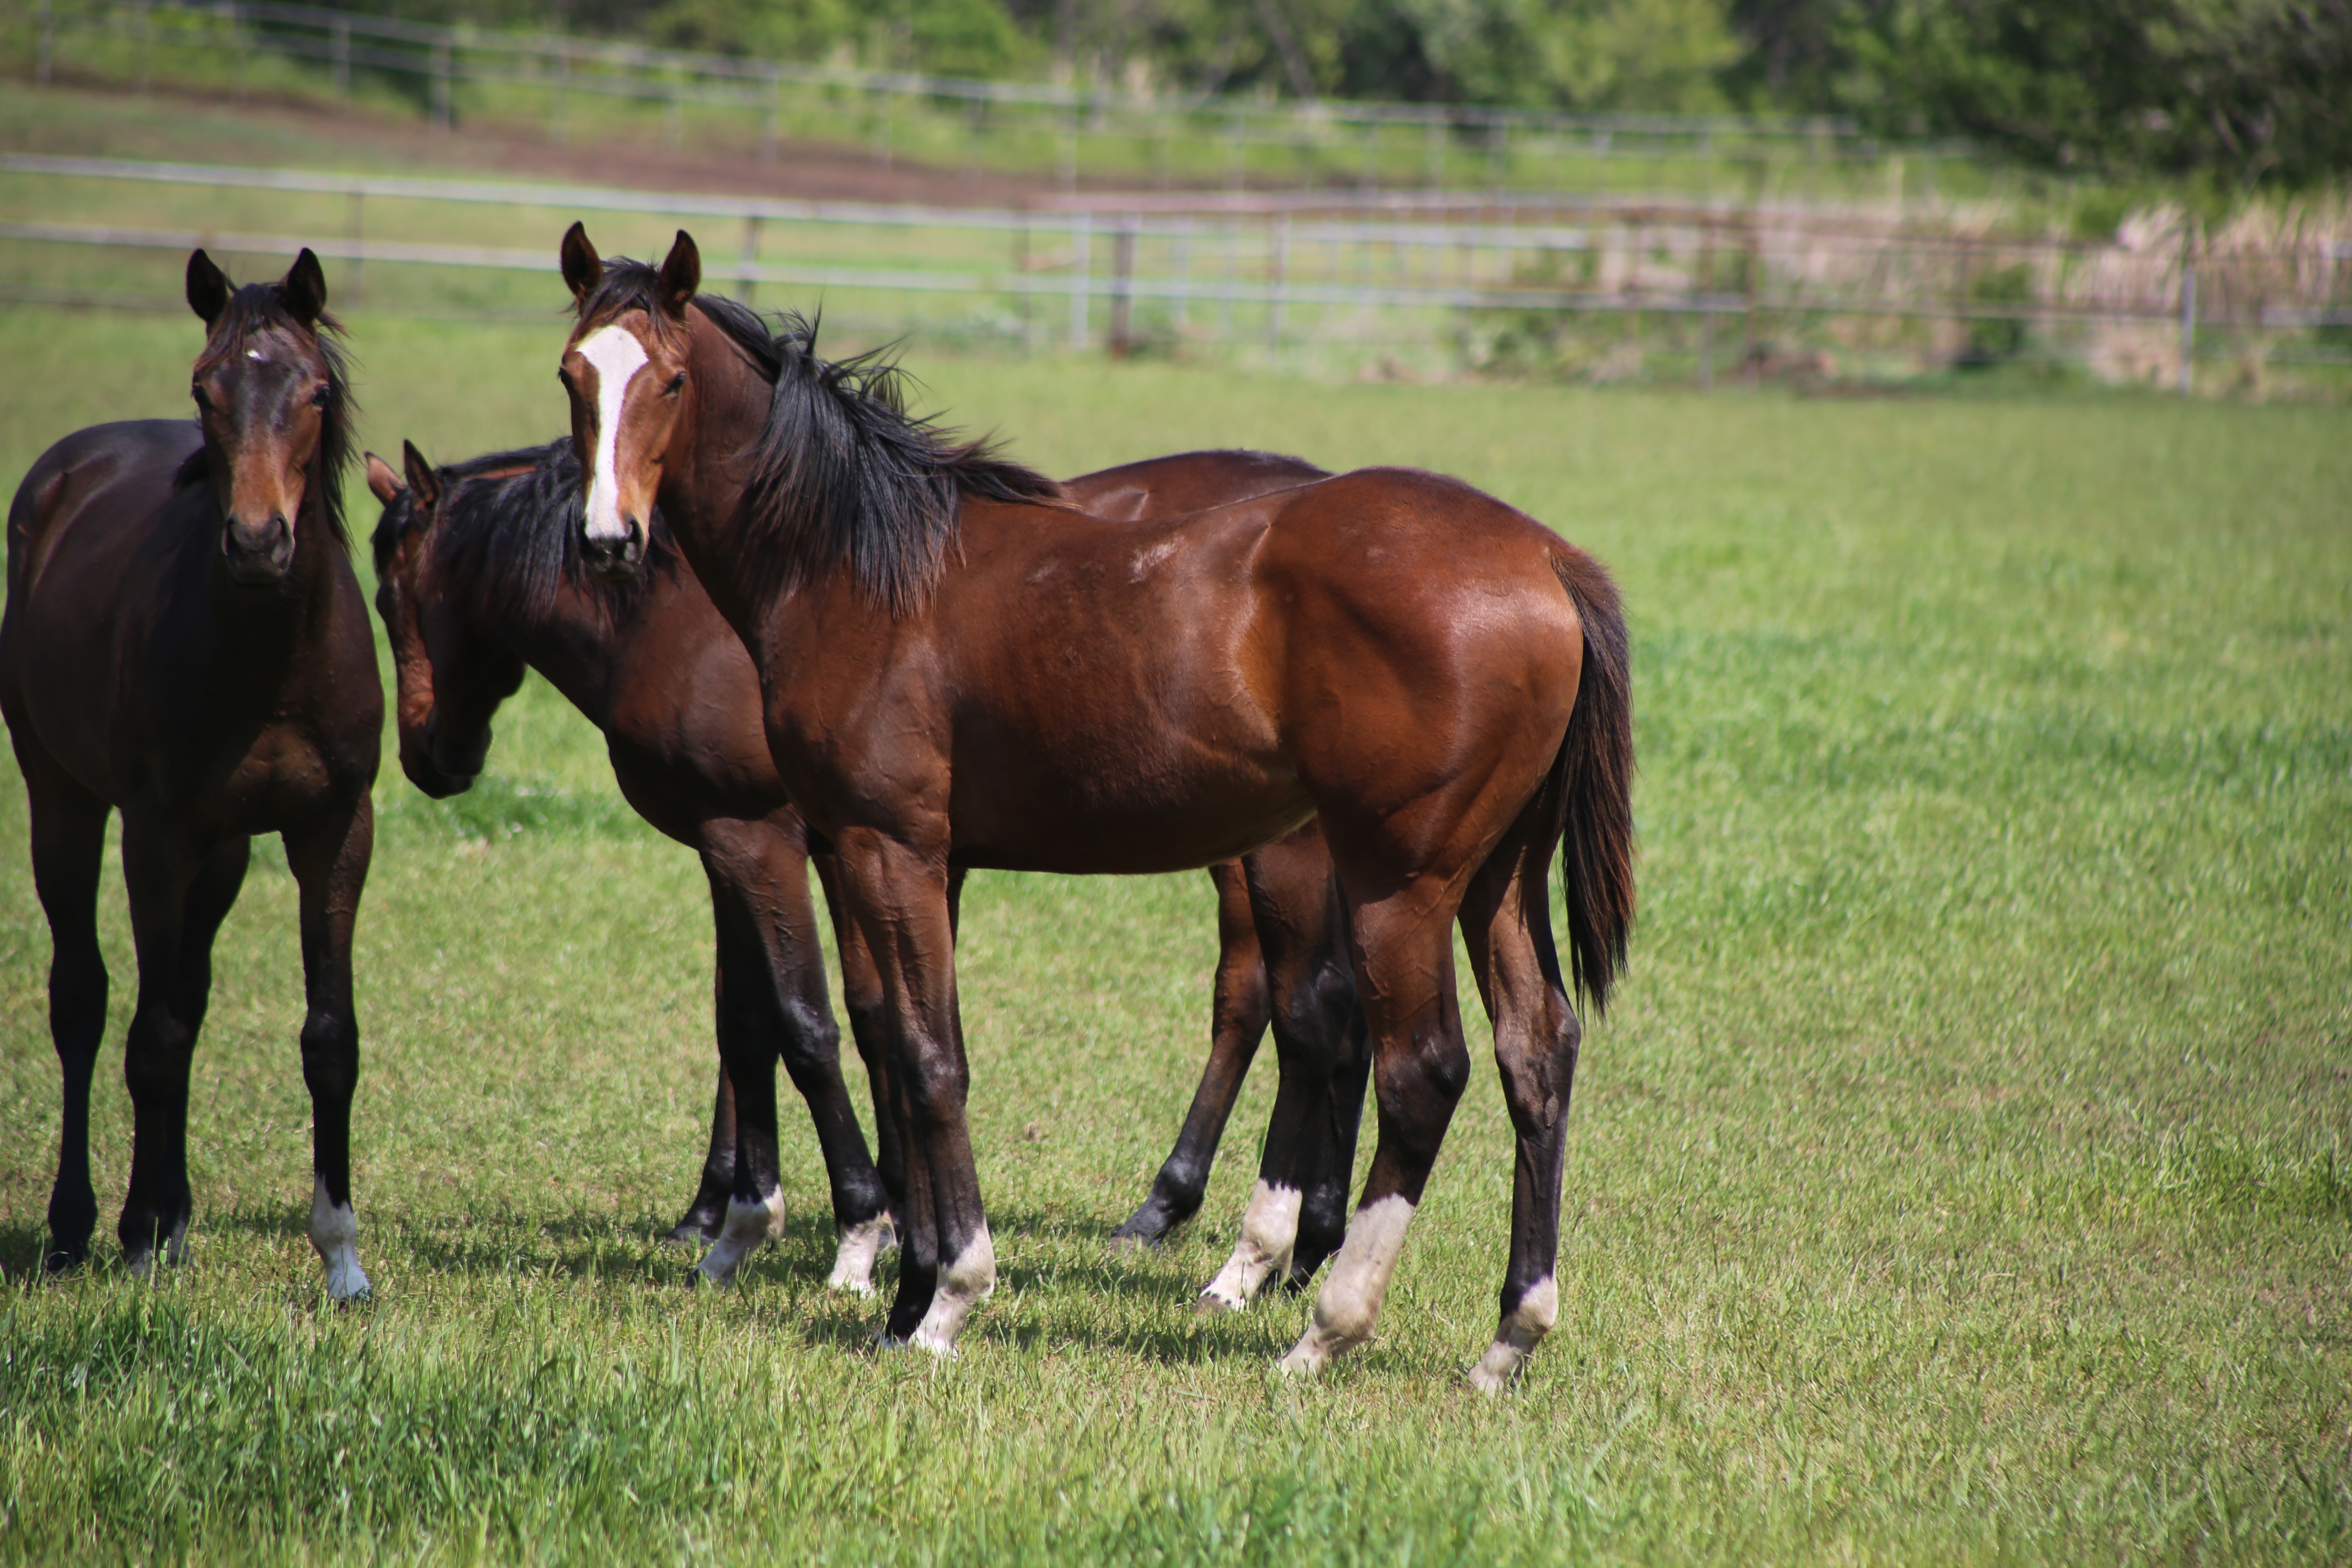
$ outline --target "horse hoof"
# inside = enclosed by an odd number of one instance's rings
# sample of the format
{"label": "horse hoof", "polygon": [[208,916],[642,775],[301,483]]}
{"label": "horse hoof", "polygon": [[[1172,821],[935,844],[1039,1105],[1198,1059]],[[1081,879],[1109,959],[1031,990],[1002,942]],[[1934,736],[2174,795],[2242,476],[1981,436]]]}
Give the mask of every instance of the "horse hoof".
{"label": "horse hoof", "polygon": [[1202,1290],[1195,1303],[1195,1315],[1201,1317],[1215,1317],[1245,1310],[1249,1303],[1224,1294],[1213,1286]]}
{"label": "horse hoof", "polygon": [[721,1230],[720,1222],[689,1216],[683,1219],[657,1239],[660,1245],[682,1248],[699,1250],[717,1239]]}

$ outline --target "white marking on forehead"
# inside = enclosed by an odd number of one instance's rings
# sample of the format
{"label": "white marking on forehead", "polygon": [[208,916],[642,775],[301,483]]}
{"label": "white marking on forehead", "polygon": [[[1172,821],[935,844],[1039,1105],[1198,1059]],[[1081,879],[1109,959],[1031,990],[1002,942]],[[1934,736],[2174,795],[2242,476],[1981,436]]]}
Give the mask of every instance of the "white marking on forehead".
{"label": "white marking on forehead", "polygon": [[266,356],[258,348],[249,348],[247,352],[247,357],[256,361],[266,361]]}
{"label": "white marking on forehead", "polygon": [[586,536],[604,542],[625,541],[630,531],[619,514],[617,500],[616,450],[617,432],[628,384],[649,360],[645,347],[635,334],[614,323],[597,331],[578,345],[578,351],[598,374],[596,447],[586,502]]}

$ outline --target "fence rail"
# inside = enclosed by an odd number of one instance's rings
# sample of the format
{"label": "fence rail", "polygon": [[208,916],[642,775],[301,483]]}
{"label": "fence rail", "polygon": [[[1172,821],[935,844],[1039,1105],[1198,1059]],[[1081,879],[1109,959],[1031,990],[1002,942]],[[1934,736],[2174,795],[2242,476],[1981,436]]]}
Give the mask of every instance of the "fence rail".
{"label": "fence rail", "polygon": [[[5,154],[0,174],[19,181],[0,243],[121,252],[183,251],[198,244],[233,255],[289,257],[305,245],[348,268],[340,298],[383,286],[385,269],[554,277],[553,239],[562,216],[601,212],[638,222],[688,218],[705,229],[705,277],[748,298],[763,287],[841,291],[860,299],[930,298],[962,306],[961,319],[925,321],[910,303],[872,313],[886,324],[990,331],[1040,348],[1107,346],[1122,353],[1159,341],[1288,348],[1451,339],[1471,357],[1573,348],[1580,321],[1630,323],[1634,352],[1685,362],[1702,384],[1712,380],[1727,325],[1741,366],[1768,365],[1815,339],[1848,353],[2000,358],[2027,352],[2125,363],[2131,378],[2185,384],[2193,359],[2239,352],[2250,333],[2289,358],[2343,360],[2316,336],[2352,329],[2352,238],[2320,235],[2267,248],[2180,230],[2124,245],[1948,230],[1785,210],[1731,211],[1644,203],[1515,204],[1502,218],[1468,207],[1432,208],[1430,223],[1386,211],[1363,219],[1272,204],[1236,211],[1102,211],[1084,202],[1029,209],[917,207]],[[242,192],[236,224],[69,221],[40,195],[100,190],[144,185],[205,215]],[[496,229],[470,241],[450,229]]]}
{"label": "fence rail", "polygon": [[1334,166],[1353,162],[1360,184],[1506,184],[1518,169],[1541,184],[1546,168],[1568,159],[1765,160],[1788,155],[1815,163],[1874,163],[1892,155],[1922,164],[1971,155],[1961,142],[1883,142],[1847,119],[1595,114],[1434,104],[1135,95],[1106,87],[961,79],[692,53],[568,37],[438,26],[260,0],[9,0],[0,10],[41,82],[96,50],[145,81],[157,58],[205,53],[245,63],[262,54],[322,67],[334,90],[349,93],[356,73],[386,72],[415,82],[436,123],[450,124],[460,87],[535,92],[560,136],[572,95],[662,104],[675,121],[688,105],[759,118],[762,150],[772,154],[793,100],[827,105],[863,100],[878,158],[889,159],[894,120],[951,109],[978,130],[1026,130],[1059,140],[1065,184],[1074,183],[1086,148],[1097,155],[1118,142],[1151,148],[1164,169],[1180,144],[1195,168],[1225,163],[1235,183],[1248,178],[1240,153],[1250,147],[1319,153]]}

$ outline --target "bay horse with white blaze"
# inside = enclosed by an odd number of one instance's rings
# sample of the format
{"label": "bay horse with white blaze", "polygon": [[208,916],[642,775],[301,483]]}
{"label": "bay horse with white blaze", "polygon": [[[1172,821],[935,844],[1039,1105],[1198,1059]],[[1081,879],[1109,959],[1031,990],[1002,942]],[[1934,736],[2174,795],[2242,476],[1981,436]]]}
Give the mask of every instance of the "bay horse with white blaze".
{"label": "bay horse with white blaze", "polygon": [[[792,800],[836,854],[842,895],[882,974],[894,1095],[908,1126],[908,1227],[887,1332],[944,1355],[996,1274],[970,1141],[948,888],[956,866],[1109,874],[1178,869],[1242,855],[1318,816],[1338,874],[1373,1054],[1379,1141],[1360,1200],[1286,1370],[1306,1373],[1368,1338],[1470,1066],[1455,1001],[1451,934],[1458,918],[1489,1016],[1517,1145],[1510,1245],[1496,1338],[1471,1374],[1480,1387],[1505,1387],[1556,1321],[1558,1218],[1568,1103],[1580,1035],[1549,929],[1548,868],[1562,836],[1572,973],[1597,1009],[1612,985],[1633,916],[1631,688],[1617,594],[1598,563],[1532,520],[1458,481],[1411,469],[1367,469],[1171,521],[1108,523],[1070,509],[1053,482],[878,404],[795,342],[752,332],[698,296],[698,252],[683,232],[660,267],[602,262],[577,224],[561,249],[578,318],[560,363],[587,485],[584,552],[608,576],[639,564],[656,505],[760,672],[770,749]],[[1244,1228],[1277,1246],[1296,1231],[1296,1200],[1261,1186]]]}
{"label": "bay horse with white blaze", "polygon": [[[656,520],[646,570],[620,585],[589,578],[579,551],[580,471],[568,437],[547,447],[491,455],[436,469],[408,446],[404,479],[370,455],[368,482],[384,508],[373,541],[378,600],[397,671],[400,755],[412,782],[436,799],[467,788],[485,762],[496,710],[532,666],[602,731],[623,796],[657,830],[698,851],[711,886],[717,936],[718,1089],[698,1191],[671,1238],[716,1242],[700,1270],[723,1284],[780,1220],[772,1065],[780,1054],[815,1124],[840,1239],[831,1286],[863,1293],[904,1184],[896,1121],[877,1091],[878,1174],[848,1106],[806,879],[812,858],[827,889],[837,884],[830,855],[810,855],[806,828],[787,801],[765,746],[757,672]],[[1323,1089],[1320,1174],[1307,1194],[1292,1280],[1303,1279],[1340,1243],[1365,1066],[1344,942],[1321,837],[1312,825],[1242,861],[1215,867],[1221,931],[1211,1058],[1184,1127],[1145,1205],[1118,1233],[1124,1239],[1154,1241],[1198,1208],[1217,1142],[1266,1026],[1317,1038],[1310,1050],[1354,1066]],[[1203,452],[1148,460],[1066,481],[1065,490],[1099,513],[1125,517],[1181,512],[1325,477],[1302,460],[1251,452]],[[884,1081],[881,981],[854,924],[835,921],[851,1031],[878,1091]],[[735,1235],[721,1235],[739,1160],[749,1162],[766,1213],[738,1207]],[[1283,919],[1269,941],[1261,941],[1249,900],[1252,882]],[[868,376],[877,395],[888,381],[878,365]]]}
{"label": "bay horse with white blaze", "polygon": [[350,944],[372,847],[371,785],[377,771],[383,703],[365,604],[348,558],[340,487],[350,456],[350,392],[317,258],[305,248],[279,282],[236,288],[201,249],[189,258],[186,296],[208,331],[192,378],[197,418],[98,425],[64,438],[34,463],[8,512],[8,601],[0,624],[0,702],[28,789],[36,883],[52,931],[51,1030],[63,1071],[63,1135],[48,1218],[52,1269],[83,1261],[97,1216],[89,1168],[88,1105],[109,987],[96,932],[96,890],[108,815],[117,809],[140,981],[123,1068],[134,1111],[134,1146],[119,1235],[132,1269],[145,1273],[159,1247],[176,1261],[191,1214],[185,1142],[192,1053],[207,1008],[213,941],[242,886],[254,834],[279,832],[297,884],[308,1012],[299,1038],[314,1120],[314,1184],[309,1230],[334,1299],[365,1293],[350,1188],[350,1110],[358,1071]]}

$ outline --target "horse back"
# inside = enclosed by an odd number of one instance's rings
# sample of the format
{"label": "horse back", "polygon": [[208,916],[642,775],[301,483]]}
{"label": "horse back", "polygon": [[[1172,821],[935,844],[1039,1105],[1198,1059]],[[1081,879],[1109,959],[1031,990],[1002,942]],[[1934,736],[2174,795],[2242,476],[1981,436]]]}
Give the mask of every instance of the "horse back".
{"label": "horse back", "polygon": [[53,445],[31,466],[11,502],[7,527],[9,597],[12,606],[26,590],[36,588],[44,569],[67,534],[75,534],[78,553],[86,535],[93,552],[134,544],[137,530],[168,501],[184,465],[203,448],[201,433],[191,420],[142,420],[100,425],[77,431]]}

